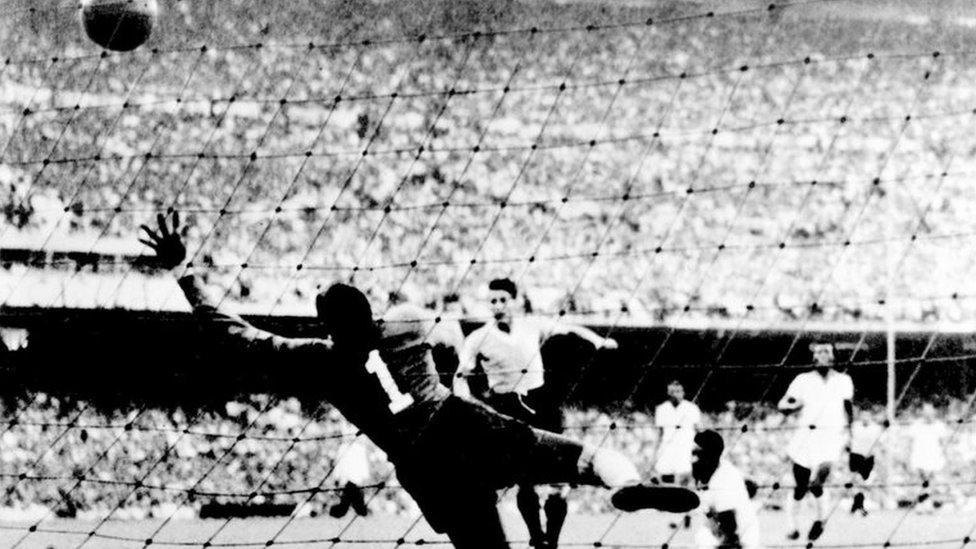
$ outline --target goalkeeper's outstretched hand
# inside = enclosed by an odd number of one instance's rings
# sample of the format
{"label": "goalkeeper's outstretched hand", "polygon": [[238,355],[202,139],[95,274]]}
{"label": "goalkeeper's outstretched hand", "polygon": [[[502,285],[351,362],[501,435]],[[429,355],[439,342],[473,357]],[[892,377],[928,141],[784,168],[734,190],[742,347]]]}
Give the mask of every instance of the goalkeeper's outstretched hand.
{"label": "goalkeeper's outstretched hand", "polygon": [[183,242],[183,238],[186,233],[186,227],[180,228],[179,213],[174,211],[172,218],[172,227],[168,226],[166,217],[161,213],[157,215],[157,222],[158,232],[143,224],[139,228],[146,233],[147,238],[139,238],[140,242],[151,248],[155,253],[160,264],[163,268],[172,269],[182,264],[186,257],[186,248]]}

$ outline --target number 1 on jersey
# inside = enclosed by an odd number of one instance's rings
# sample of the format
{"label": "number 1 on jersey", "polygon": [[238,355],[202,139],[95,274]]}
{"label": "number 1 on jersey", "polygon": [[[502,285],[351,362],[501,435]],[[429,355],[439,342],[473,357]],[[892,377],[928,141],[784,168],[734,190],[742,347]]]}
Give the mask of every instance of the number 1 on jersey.
{"label": "number 1 on jersey", "polygon": [[401,393],[385,362],[374,351],[370,356],[365,365],[366,371],[376,376],[387,395],[390,401],[388,407],[393,414],[398,414],[414,402],[412,395]]}

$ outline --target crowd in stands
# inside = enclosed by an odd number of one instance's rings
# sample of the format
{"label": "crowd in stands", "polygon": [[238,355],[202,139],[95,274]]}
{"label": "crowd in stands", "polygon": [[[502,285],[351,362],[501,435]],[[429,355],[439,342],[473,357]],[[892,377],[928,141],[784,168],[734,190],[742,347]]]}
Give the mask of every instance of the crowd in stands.
{"label": "crowd in stands", "polygon": [[[48,516],[136,519],[152,516],[196,516],[205,503],[249,504],[262,503],[297,504],[297,514],[318,516],[337,502],[344,482],[331,474],[339,452],[357,432],[330,407],[259,395],[227,403],[223,409],[195,410],[131,409],[125,412],[103,412],[85,403],[36,393],[31,398],[4,400],[0,441],[0,511],[5,517]],[[939,409],[935,421],[945,426],[944,446],[946,465],[924,486],[909,462],[911,427],[920,418],[916,409],[901,410],[894,425],[885,430],[882,410],[869,409],[861,413],[855,429],[866,429],[876,440],[872,450],[878,464],[868,494],[869,510],[918,506],[921,499],[952,510],[976,509],[976,486],[972,482],[971,463],[976,451],[976,434],[969,409],[959,400]],[[759,488],[756,497],[765,507],[776,507],[791,493],[789,463],[784,452],[792,424],[769,407],[730,403],[725,411],[707,414],[706,425],[721,430],[727,442],[728,456]],[[644,413],[612,414],[592,409],[569,411],[566,434],[618,449],[636,461],[642,473],[651,476],[656,430],[652,417]],[[371,512],[416,514],[415,504],[398,486],[391,467],[379,450],[369,444],[371,479],[364,487]],[[608,512],[607,491],[579,487],[570,498],[572,513]],[[843,501],[852,495],[843,485],[851,480],[845,464],[834,468],[832,493]]]}
{"label": "crowd in stands", "polygon": [[[796,6],[693,17],[695,3],[675,8],[529,5],[517,14],[492,13],[465,21],[458,11],[417,10],[408,2],[347,10],[298,1],[268,14],[245,2],[220,8],[178,1],[150,43],[132,54],[102,56],[77,30],[73,11],[52,6],[19,10],[13,1],[2,40],[6,63],[0,83],[0,243],[27,241],[55,250],[70,237],[85,252],[108,240],[135,243],[138,225],[173,206],[185,214],[196,259],[213,266],[214,279],[236,303],[261,305],[306,303],[321,282],[347,277],[380,295],[397,288],[430,302],[448,293],[467,294],[489,276],[510,275],[539,292],[536,308],[645,322],[724,317],[757,319],[879,319],[890,303],[898,319],[957,321],[973,318],[968,254],[954,253],[974,232],[970,117],[975,98],[971,58],[959,50],[972,30],[944,24],[826,18]],[[16,289],[4,302],[160,308],[154,277],[120,264],[28,266],[7,260],[0,269],[0,281]],[[452,36],[453,30],[515,29],[520,31]],[[418,26],[413,10],[431,15],[430,28]]]}

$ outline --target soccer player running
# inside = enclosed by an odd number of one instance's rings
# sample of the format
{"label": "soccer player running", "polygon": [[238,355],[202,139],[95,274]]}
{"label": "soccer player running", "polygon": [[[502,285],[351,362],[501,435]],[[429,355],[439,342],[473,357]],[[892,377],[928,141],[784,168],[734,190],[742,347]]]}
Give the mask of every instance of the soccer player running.
{"label": "soccer player running", "polygon": [[[598,349],[616,349],[618,344],[612,339],[602,337],[587,328],[542,317],[516,315],[518,292],[516,284],[509,278],[492,279],[488,285],[488,297],[493,319],[469,334],[461,348],[458,371],[453,384],[455,394],[464,397],[472,396],[468,378],[479,366],[487,377],[488,393],[477,396],[497,411],[526,422],[535,427],[559,434],[564,430],[561,403],[545,390],[546,379],[541,353],[541,346],[553,335],[573,334],[585,340]],[[533,484],[523,483],[517,487],[516,503],[529,531],[531,547],[556,548],[567,513],[567,505],[564,490],[551,492],[543,507],[546,517],[544,531],[540,515],[540,499]]]}
{"label": "soccer player running", "polygon": [[701,549],[736,548],[757,549],[761,547],[757,513],[742,473],[729,461],[723,457],[724,441],[716,431],[706,430],[695,435],[693,441],[693,454],[692,473],[701,502],[700,508],[706,517],[706,524],[695,535],[696,545]]}
{"label": "soccer player running", "polygon": [[[585,445],[567,437],[537,430],[524,423],[499,414],[478,403],[451,395],[440,382],[431,357],[428,335],[436,323],[420,308],[404,305],[388,312],[383,321],[375,321],[367,297],[354,287],[337,282],[316,297],[316,309],[324,338],[287,338],[256,328],[239,317],[221,311],[189,264],[177,213],[173,215],[172,227],[160,213],[156,230],[141,225],[146,237],[139,240],[154,250],[160,266],[182,274],[177,281],[199,322],[223,346],[233,346],[246,352],[275,353],[279,360],[274,366],[282,375],[297,376],[308,384],[319,383],[325,398],[387,454],[404,489],[414,498],[434,531],[446,533],[456,548],[508,548],[496,506],[496,490],[517,484],[576,483],[620,489],[613,496],[612,503],[624,511],[651,508],[681,513],[698,505],[697,495],[681,488],[639,485],[635,465],[616,451]],[[382,360],[367,362],[371,351],[378,350]]]}
{"label": "soccer player running", "polygon": [[792,527],[788,538],[794,540],[799,538],[799,511],[800,503],[809,491],[816,503],[816,516],[807,535],[812,542],[822,535],[828,510],[827,496],[824,490],[824,485],[830,473],[832,464],[839,459],[850,438],[853,415],[853,385],[850,376],[835,369],[834,345],[830,343],[814,342],[810,347],[814,363],[814,370],[800,374],[793,380],[777,407],[784,413],[798,413],[795,430],[787,451],[792,462],[795,484],[793,496],[786,500]]}

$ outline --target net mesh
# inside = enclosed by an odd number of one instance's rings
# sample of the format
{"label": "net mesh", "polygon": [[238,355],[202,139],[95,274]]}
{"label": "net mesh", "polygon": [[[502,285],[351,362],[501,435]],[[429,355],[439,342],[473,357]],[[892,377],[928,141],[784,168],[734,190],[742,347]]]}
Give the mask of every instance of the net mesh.
{"label": "net mesh", "polygon": [[[75,3],[9,0],[1,6],[0,127],[0,304],[11,309],[71,307],[179,311],[186,307],[175,283],[158,273],[136,240],[137,228],[161,213],[179,211],[189,227],[189,251],[228,310],[269,315],[310,314],[313,295],[331,280],[352,281],[381,305],[402,299],[431,304],[456,319],[484,320],[478,297],[487,279],[505,275],[527,290],[534,314],[604,325],[608,334],[625,327],[667,326],[622,403],[633,403],[640,387],[659,381],[657,368],[676,327],[722,322],[729,334],[710,356],[697,394],[714,389],[713,373],[744,367],[727,355],[740,333],[793,327],[793,340],[771,364],[744,366],[773,368],[751,403],[711,414],[734,461],[759,481],[758,500],[776,506],[792,491],[782,451],[794,427],[769,409],[781,382],[798,372],[790,358],[813,329],[829,321],[853,331],[882,320],[938,326],[909,356],[902,356],[894,424],[874,409],[862,418],[883,465],[870,491],[881,506],[909,502],[861,534],[830,530],[818,546],[966,545],[976,524],[941,516],[941,532],[918,530],[929,520],[921,494],[944,494],[964,508],[973,490],[963,467],[972,452],[971,408],[976,393],[940,403],[948,466],[941,479],[920,479],[903,464],[918,403],[934,395],[915,389],[920,372],[937,368],[950,386],[972,357],[966,349],[938,353],[945,335],[973,319],[972,260],[963,250],[976,234],[968,188],[973,172],[972,17],[962,4],[914,11],[900,4],[829,0],[765,3],[414,3],[290,2],[284,7],[249,1],[211,3],[163,2],[151,41],[130,54],[101,51],[82,35]],[[97,544],[222,546],[447,543],[424,529],[392,472],[377,456],[367,498],[389,516],[397,532],[379,536],[358,518],[309,529],[303,521],[322,512],[341,488],[330,473],[349,440],[363,438],[328,406],[264,395],[214,411],[163,410],[150,404],[112,412],[36,392],[8,402],[0,430],[7,449],[0,472],[7,504],[46,506],[39,518],[0,524],[0,538],[11,547]],[[655,430],[649,414],[578,410],[570,414],[569,432],[600,445],[619,447],[650,472]],[[175,527],[181,514],[209,503],[297,502],[290,516],[256,532],[251,521],[228,519],[196,529]],[[689,543],[680,529],[645,532],[613,513],[573,539],[577,545],[678,546]],[[576,512],[609,513],[604,496],[580,489]],[[153,507],[155,519],[124,527],[112,519]],[[855,347],[847,363],[853,370],[879,366]],[[89,512],[82,522],[50,522],[57,513]],[[834,479],[836,493],[850,495],[854,483]]]}

